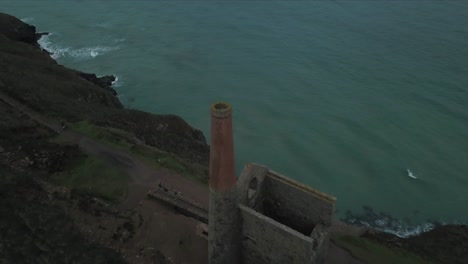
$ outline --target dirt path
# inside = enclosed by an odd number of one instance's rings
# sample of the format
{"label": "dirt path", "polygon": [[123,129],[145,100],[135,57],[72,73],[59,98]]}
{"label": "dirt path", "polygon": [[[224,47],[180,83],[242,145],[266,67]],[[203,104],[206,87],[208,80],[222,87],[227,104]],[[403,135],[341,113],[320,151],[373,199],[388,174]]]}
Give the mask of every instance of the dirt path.
{"label": "dirt path", "polygon": [[70,128],[63,130],[60,124],[45,117],[0,91],[0,99],[28,116],[37,122],[55,131],[59,131],[65,139],[76,144],[87,153],[101,157],[111,163],[112,165],[124,168],[133,181],[129,184],[127,197],[121,206],[126,209],[134,208],[139,202],[145,198],[146,192],[152,188],[156,187],[159,182],[163,182],[166,186],[177,186],[177,190],[181,192],[186,197],[197,201],[204,205],[208,205],[208,192],[206,187],[195,181],[177,174],[170,173],[169,170],[163,168],[157,169],[149,166],[140,160],[119,149],[102,143]]}
{"label": "dirt path", "polygon": [[118,206],[122,211],[133,210],[143,219],[143,225],[135,231],[133,238],[129,240],[127,244],[116,244],[112,237],[112,233],[96,228],[90,228],[94,225],[115,225],[118,220],[108,219],[82,214],[74,215],[82,225],[82,229],[86,230],[85,234],[93,240],[97,238],[102,244],[107,245],[121,252],[129,263],[153,263],[152,256],[141,257],[141,249],[158,249],[175,263],[206,263],[208,250],[207,241],[197,235],[196,230],[198,222],[192,218],[188,218],[153,200],[145,199],[147,192],[161,183],[170,188],[181,192],[184,197],[195,201],[208,208],[209,195],[207,187],[196,181],[171,172],[164,168],[155,169],[137,158],[122,150],[102,143],[70,128],[63,130],[60,124],[42,115],[0,91],[0,99],[9,105],[41,124],[61,133],[64,139],[79,146],[85,153],[98,156],[113,166],[117,166],[126,171],[131,178],[126,197]]}

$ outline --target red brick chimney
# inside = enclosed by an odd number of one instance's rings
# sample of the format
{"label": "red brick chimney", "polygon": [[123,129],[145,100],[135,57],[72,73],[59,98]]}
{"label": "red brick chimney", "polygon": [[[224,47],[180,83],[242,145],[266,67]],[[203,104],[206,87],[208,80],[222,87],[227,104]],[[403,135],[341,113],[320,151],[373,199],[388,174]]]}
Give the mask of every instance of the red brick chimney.
{"label": "red brick chimney", "polygon": [[221,102],[211,105],[211,135],[210,158],[210,165],[209,186],[214,190],[223,192],[231,189],[236,185],[235,165],[232,124],[232,108],[229,104]]}

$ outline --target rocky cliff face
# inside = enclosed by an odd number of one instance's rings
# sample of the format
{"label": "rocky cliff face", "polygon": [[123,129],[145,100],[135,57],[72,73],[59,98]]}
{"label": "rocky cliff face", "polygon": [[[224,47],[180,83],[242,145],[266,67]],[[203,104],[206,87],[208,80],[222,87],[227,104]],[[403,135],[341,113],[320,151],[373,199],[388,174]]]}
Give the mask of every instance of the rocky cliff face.
{"label": "rocky cliff face", "polygon": [[35,26],[29,25],[25,23],[10,15],[1,13],[0,16],[0,30],[1,34],[7,38],[12,40],[26,43],[34,46],[39,47],[37,40],[41,35],[36,33],[36,29]]}
{"label": "rocky cliff face", "polygon": [[83,120],[87,120],[97,125],[114,127],[130,132],[147,144],[177,155],[187,160],[205,165],[208,165],[209,148],[201,131],[192,127],[180,117],[172,115],[158,115],[130,109],[125,109],[116,96],[116,91],[110,86],[115,77],[111,76],[98,77],[94,74],[79,72],[57,64],[50,56],[39,47],[37,39],[42,33],[37,33],[35,27],[27,24],[9,15],[0,13],[0,91],[44,114],[72,122]]}
{"label": "rocky cliff face", "polygon": [[[132,232],[120,226],[131,226],[142,221],[133,210],[122,210],[110,201],[99,203],[93,191],[73,186],[68,188],[54,184],[53,177],[81,166],[83,158],[87,156],[77,145],[59,142],[59,134],[37,118],[31,118],[31,112],[38,113],[43,118],[48,118],[58,124],[61,119],[68,124],[78,121],[86,121],[97,127],[105,127],[104,131],[118,131],[139,144],[146,144],[172,154],[166,156],[175,156],[203,168],[208,164],[209,148],[202,132],[192,127],[180,117],[172,115],[158,115],[124,108],[111,85],[114,80],[113,76],[98,77],[94,74],[81,72],[64,67],[51,58],[49,53],[41,49],[37,42],[39,36],[35,28],[14,17],[0,12],[0,263],[124,263],[144,249],[146,261],[139,260],[134,263],[172,263],[158,249],[138,247],[120,242]],[[98,235],[92,236],[87,218],[93,223],[104,221],[111,224],[97,228],[104,233],[114,234],[105,244]],[[102,173],[100,164],[91,172],[85,166],[80,173],[100,177]],[[11,98],[21,103],[19,108],[4,98]],[[125,247],[135,250],[130,254],[118,250]],[[25,111],[22,106],[26,106],[34,111]]]}

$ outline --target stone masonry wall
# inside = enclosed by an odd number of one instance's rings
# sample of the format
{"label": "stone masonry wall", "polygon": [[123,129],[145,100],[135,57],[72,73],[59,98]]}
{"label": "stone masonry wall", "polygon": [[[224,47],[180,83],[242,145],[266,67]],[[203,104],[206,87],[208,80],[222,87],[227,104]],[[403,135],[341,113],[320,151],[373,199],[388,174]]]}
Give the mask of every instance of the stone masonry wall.
{"label": "stone masonry wall", "polygon": [[265,186],[268,198],[275,200],[278,204],[279,210],[276,212],[283,215],[280,216],[287,218],[291,221],[303,226],[313,223],[318,224],[322,224],[330,227],[334,212],[334,198],[323,197],[323,194],[319,193],[314,193],[311,188],[301,188],[297,186],[301,184],[296,183],[289,179],[269,173],[263,183]]}
{"label": "stone masonry wall", "polygon": [[[239,195],[239,203],[243,204],[249,207],[254,208],[256,204],[261,198],[264,194],[265,189],[264,186],[263,181],[267,172],[269,171],[267,167],[254,164],[249,164],[245,166],[245,167],[242,173],[237,182],[237,184]],[[256,186],[255,190],[251,190],[249,187],[254,179],[256,179]]]}
{"label": "stone masonry wall", "polygon": [[209,240],[209,264],[239,264],[239,258],[240,254],[239,249],[240,245],[239,243],[240,229],[239,210],[237,206],[237,189],[235,188],[229,191],[222,192],[218,192],[210,188],[209,223],[208,242]]}
{"label": "stone masonry wall", "polygon": [[311,237],[313,240],[312,246],[312,250],[314,251],[313,263],[323,263],[327,254],[329,245],[330,238],[329,227],[324,226],[320,224],[316,225],[311,235]]}
{"label": "stone masonry wall", "polygon": [[248,264],[300,264],[313,263],[312,259],[314,255],[312,251],[312,238],[303,235],[279,223],[243,205],[239,205],[242,219],[242,261],[239,263]]}

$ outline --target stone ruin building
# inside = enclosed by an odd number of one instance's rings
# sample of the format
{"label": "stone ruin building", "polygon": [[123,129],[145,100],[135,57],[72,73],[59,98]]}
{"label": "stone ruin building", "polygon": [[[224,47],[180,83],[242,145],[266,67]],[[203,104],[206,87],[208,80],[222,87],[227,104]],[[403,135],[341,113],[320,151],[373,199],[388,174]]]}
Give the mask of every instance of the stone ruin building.
{"label": "stone ruin building", "polygon": [[209,259],[209,264],[246,264],[323,263],[328,246],[329,236],[329,231],[334,213],[335,198],[277,173],[264,166],[253,164],[247,165],[238,179],[235,174],[235,167],[232,126],[232,107],[226,103],[217,103],[211,106],[211,138],[209,186],[210,194],[208,227]]}
{"label": "stone ruin building", "polygon": [[328,248],[330,228],[334,214],[335,198],[280,174],[264,166],[251,163],[245,167],[239,178],[236,178],[232,124],[232,107],[226,103],[216,103],[211,106],[211,130],[209,192],[209,209],[172,192],[163,186],[158,190],[151,192],[149,196],[171,205],[179,212],[200,221],[198,234],[208,240],[208,264],[308,264],[323,263]]}

